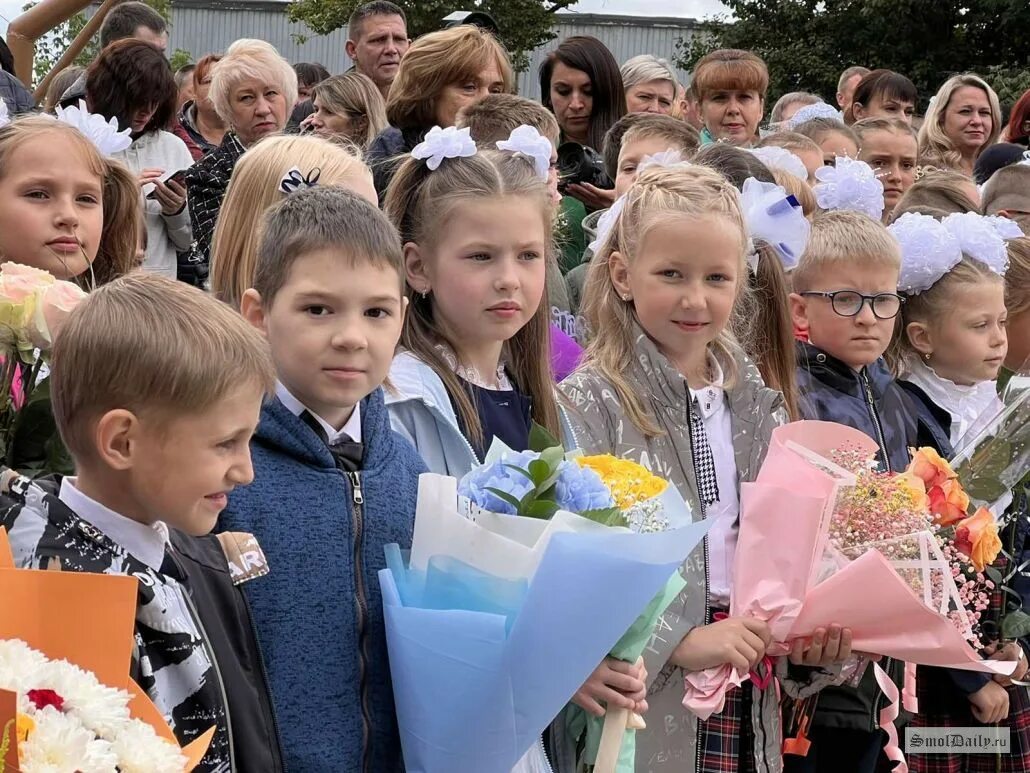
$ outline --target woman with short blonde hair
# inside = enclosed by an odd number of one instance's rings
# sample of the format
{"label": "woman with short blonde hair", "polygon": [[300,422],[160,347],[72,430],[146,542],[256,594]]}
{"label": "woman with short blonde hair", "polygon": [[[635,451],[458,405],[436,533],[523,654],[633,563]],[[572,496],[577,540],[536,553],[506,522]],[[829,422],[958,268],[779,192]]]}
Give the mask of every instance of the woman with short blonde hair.
{"label": "woman with short blonde hair", "polygon": [[209,153],[188,170],[186,177],[189,206],[195,246],[189,262],[195,267],[195,276],[186,278],[198,284],[204,283],[211,241],[223,199],[235,164],[245,151],[260,139],[283,131],[298,92],[297,76],[291,65],[267,42],[254,39],[240,39],[232,44],[221,59],[212,66],[209,98],[217,115],[227,124],[227,130],[220,146]]}
{"label": "woman with short blonde hair", "polygon": [[214,234],[211,263],[210,288],[215,297],[238,310],[244,291],[252,286],[261,226],[266,210],[292,191],[311,184],[344,187],[374,203],[376,198],[369,169],[357,154],[342,146],[319,137],[290,135],[269,138],[245,153],[235,166]]}
{"label": "woman with short blonde hair", "polygon": [[648,54],[644,54],[629,59],[620,67],[626,99],[626,109],[628,113],[646,112],[672,115],[675,106],[678,84],[677,78],[668,61]]}
{"label": "woman with short blonde hair", "polygon": [[414,41],[404,56],[389,92],[386,113],[390,126],[371,142],[367,152],[367,160],[372,167],[380,197],[384,198],[386,188],[396,168],[396,159],[412,150],[433,126],[454,126],[459,110],[492,93],[514,93],[515,80],[510,61],[504,48],[490,32],[473,25],[460,25],[455,27],[426,34]]}
{"label": "woman with short blonde hair", "polygon": [[364,152],[372,142],[388,125],[384,100],[379,90],[368,77],[356,71],[331,77],[315,85],[312,90],[312,99],[315,112],[307,122],[314,132],[325,138],[349,141]]}
{"label": "woman with short blonde hair", "polygon": [[1002,129],[1002,116],[998,97],[992,88],[980,77],[971,73],[952,76],[943,84],[930,104],[918,137],[921,164],[957,170],[972,177],[975,162],[980,153],[996,141]]}

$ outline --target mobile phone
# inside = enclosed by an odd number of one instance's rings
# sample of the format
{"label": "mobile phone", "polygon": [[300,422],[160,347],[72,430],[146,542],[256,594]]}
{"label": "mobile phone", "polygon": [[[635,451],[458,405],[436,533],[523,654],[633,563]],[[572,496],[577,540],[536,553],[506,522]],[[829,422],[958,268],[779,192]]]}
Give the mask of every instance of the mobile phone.
{"label": "mobile phone", "polygon": [[[158,181],[163,183],[174,182],[183,187],[185,187],[185,178],[186,168],[163,175]],[[156,199],[156,187],[145,197],[148,199]]]}

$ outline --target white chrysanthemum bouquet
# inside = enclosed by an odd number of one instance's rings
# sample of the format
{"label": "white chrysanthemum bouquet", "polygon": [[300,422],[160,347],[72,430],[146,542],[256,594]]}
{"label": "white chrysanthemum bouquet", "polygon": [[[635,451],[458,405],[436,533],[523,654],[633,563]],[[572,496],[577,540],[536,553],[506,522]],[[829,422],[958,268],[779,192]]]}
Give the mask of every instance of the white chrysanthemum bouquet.
{"label": "white chrysanthemum bouquet", "polygon": [[[159,736],[151,725],[130,716],[129,705],[132,696],[128,692],[102,685],[94,675],[64,660],[52,660],[17,639],[0,640],[0,689],[16,694],[17,712],[13,738],[17,741],[18,769],[23,773],[42,771],[50,773],[184,773],[189,762],[176,744]],[[0,748],[9,747],[13,740],[9,728],[5,726]]]}

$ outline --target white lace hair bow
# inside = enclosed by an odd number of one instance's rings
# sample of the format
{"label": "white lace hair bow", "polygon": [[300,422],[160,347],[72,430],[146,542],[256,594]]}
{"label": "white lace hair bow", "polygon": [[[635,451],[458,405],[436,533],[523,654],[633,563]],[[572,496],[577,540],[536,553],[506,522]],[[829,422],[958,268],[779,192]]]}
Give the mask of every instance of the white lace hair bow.
{"label": "white lace hair bow", "polygon": [[779,169],[807,183],[808,171],[800,158],[789,150],[776,146],[767,146],[759,148],[753,148],[749,151],[771,169]]}
{"label": "white lace hair bow", "polygon": [[90,113],[87,109],[84,100],[80,100],[77,107],[73,106],[68,108],[56,107],[57,120],[72,126],[76,128],[94,144],[102,155],[109,156],[126,149],[132,144],[131,129],[126,129],[119,132],[117,119],[113,117],[107,121],[102,115]]}
{"label": "white lace hair bow", "polygon": [[589,243],[588,247],[592,254],[596,256],[608,239],[613,228],[624,208],[626,203],[626,197],[625,194],[615,200],[612,206],[601,214],[598,220],[595,239]]}
{"label": "white lace hair bow", "polygon": [[1006,273],[1009,261],[1005,243],[1007,239],[1018,238],[1023,235],[1018,225],[1004,218],[994,217],[985,217],[976,213],[954,213],[943,219],[942,224],[957,240],[963,254],[982,263],[995,273],[1002,276]]}
{"label": "white lace hair bow", "polygon": [[898,290],[909,295],[922,293],[931,287],[962,260],[962,250],[958,240],[941,222],[928,215],[912,212],[903,215],[887,228],[900,245],[902,258]]}
{"label": "white lace hair bow", "polygon": [[879,221],[884,208],[883,185],[869,165],[861,161],[842,156],[836,156],[835,166],[825,166],[816,171],[816,177],[820,182],[813,187],[818,205],[825,210],[849,210],[859,212]]}
{"label": "white lace hair bow", "polygon": [[818,118],[830,118],[838,121],[843,122],[843,114],[825,102],[818,102],[813,104],[802,106],[787,122],[787,128],[792,129],[810,120]]}
{"label": "white lace hair bow", "polygon": [[551,141],[541,135],[537,129],[528,125],[520,125],[511,132],[508,139],[496,142],[496,147],[500,150],[508,151],[520,154],[530,159],[538,176],[544,181],[548,179],[553,148]]}
{"label": "white lace hair bow", "polygon": [[741,195],[741,205],[745,220],[752,239],[764,241],[775,249],[786,269],[791,269],[796,266],[807,245],[810,232],[810,224],[804,216],[800,204],[779,185],[762,182],[754,178],[748,178],[744,183]]}
{"label": "white lace hair bow", "polygon": [[425,161],[429,170],[434,171],[438,169],[443,160],[461,157],[470,157],[475,155],[477,151],[476,143],[471,139],[469,128],[459,129],[453,126],[445,128],[434,126],[427,134],[422,142],[415,146],[411,153],[414,158]]}

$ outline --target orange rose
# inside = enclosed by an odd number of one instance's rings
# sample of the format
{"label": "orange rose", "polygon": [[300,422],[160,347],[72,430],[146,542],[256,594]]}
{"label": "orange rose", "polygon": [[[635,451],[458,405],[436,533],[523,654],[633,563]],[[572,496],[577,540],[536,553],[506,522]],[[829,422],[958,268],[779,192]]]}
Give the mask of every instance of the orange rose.
{"label": "orange rose", "polygon": [[913,506],[920,511],[928,511],[930,507],[930,499],[926,492],[923,480],[909,471],[896,475],[897,481],[901,487],[911,498]]}
{"label": "orange rose", "polygon": [[946,481],[956,479],[957,475],[952,469],[947,461],[940,457],[935,449],[928,447],[924,447],[917,450],[914,455],[907,471],[923,481],[925,490],[929,493],[932,488],[940,486]]}
{"label": "orange rose", "polygon": [[928,490],[929,500],[929,508],[937,524],[944,527],[952,525],[966,517],[970,502],[968,496],[957,480],[946,480],[941,484]]}
{"label": "orange rose", "polygon": [[954,545],[961,552],[967,556],[977,571],[982,572],[984,568],[994,562],[1002,546],[998,533],[997,524],[992,514],[985,508],[981,507],[974,515],[959,522],[956,527]]}

